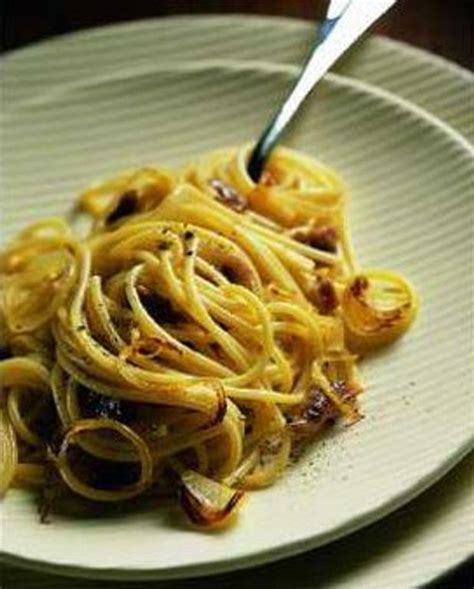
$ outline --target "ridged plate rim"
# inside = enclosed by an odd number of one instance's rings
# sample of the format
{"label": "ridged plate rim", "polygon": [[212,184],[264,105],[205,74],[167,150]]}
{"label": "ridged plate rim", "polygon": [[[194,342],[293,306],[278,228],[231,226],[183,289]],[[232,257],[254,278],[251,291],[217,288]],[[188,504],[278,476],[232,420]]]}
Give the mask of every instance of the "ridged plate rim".
{"label": "ridged plate rim", "polygon": [[[59,566],[52,561],[34,561],[18,554],[4,553],[5,562],[70,575],[98,578],[123,579],[125,574],[132,575],[136,579],[174,578],[192,575],[198,575],[221,572],[232,569],[246,567],[291,555],[333,540],[372,522],[399,507],[414,497],[436,481],[472,448],[473,440],[472,434],[463,444],[452,450],[450,454],[435,471],[427,474],[419,481],[416,487],[401,494],[388,506],[383,506],[372,513],[363,513],[342,530],[334,530],[323,538],[308,537],[296,542],[253,555],[217,563],[212,561],[198,566],[192,565],[184,567],[161,569],[136,569],[132,570],[122,569],[78,568],[73,564]],[[333,75],[327,77],[335,84],[352,88],[361,92],[370,93],[419,119],[423,119],[426,125],[437,128],[443,135],[447,136],[472,158],[474,150],[465,139],[447,125],[430,114],[398,97],[362,82]],[[297,70],[291,66],[280,66],[263,63],[257,64],[230,63],[226,61],[213,61],[196,63],[181,63],[179,72],[198,71],[202,69],[216,68],[231,69],[241,71],[259,69],[266,72],[282,73],[294,75]],[[56,88],[50,95],[40,98],[48,100],[59,92],[66,92],[77,85],[68,85],[61,88]],[[155,66],[152,71],[175,71],[175,64],[168,67]],[[106,83],[117,76],[115,75],[96,78],[95,83],[101,80]],[[90,85],[80,83],[79,88]],[[124,71],[117,75],[123,77]],[[135,68],[132,73],[138,74]]]}

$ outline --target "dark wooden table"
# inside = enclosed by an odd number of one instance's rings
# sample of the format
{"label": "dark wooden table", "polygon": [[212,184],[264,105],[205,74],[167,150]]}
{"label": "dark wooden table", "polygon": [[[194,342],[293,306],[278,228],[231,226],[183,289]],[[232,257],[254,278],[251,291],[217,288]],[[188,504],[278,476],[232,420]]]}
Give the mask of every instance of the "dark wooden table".
{"label": "dark wooden table", "polygon": [[[2,50],[13,49],[35,41],[59,34],[112,22],[182,13],[227,13],[238,12],[292,16],[313,20],[322,16],[327,0],[115,0],[111,1],[89,0],[3,0],[0,10],[2,14]],[[474,0],[400,0],[385,18],[375,27],[375,31],[419,46],[440,54],[470,69],[474,66],[473,24],[474,18]]]}

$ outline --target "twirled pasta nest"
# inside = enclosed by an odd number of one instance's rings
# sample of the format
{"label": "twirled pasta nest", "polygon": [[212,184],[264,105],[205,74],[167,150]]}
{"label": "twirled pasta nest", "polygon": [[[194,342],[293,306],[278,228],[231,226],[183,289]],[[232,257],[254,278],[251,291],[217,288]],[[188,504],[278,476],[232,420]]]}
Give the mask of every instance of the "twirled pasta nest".
{"label": "twirled pasta nest", "polygon": [[4,386],[0,416],[0,437],[5,456],[0,480],[3,493],[14,484],[61,488],[56,475],[75,493],[96,501],[120,501],[142,494],[177,491],[181,504],[192,521],[202,526],[227,522],[246,489],[269,485],[285,470],[292,455],[319,436],[324,427],[335,422],[352,423],[358,419],[357,396],[362,390],[356,367],[357,356],[395,339],[408,328],[416,312],[416,297],[406,281],[387,271],[357,271],[345,220],[346,187],[332,170],[301,154],[285,149],[277,150],[258,186],[252,182],[245,170],[249,146],[219,150],[176,172],[146,167],[91,187],[80,198],[82,208],[94,219],[88,237],[78,238],[66,223],[56,218],[37,222],[20,234],[0,256],[1,286],[2,344],[9,357],[0,362],[0,377]]}

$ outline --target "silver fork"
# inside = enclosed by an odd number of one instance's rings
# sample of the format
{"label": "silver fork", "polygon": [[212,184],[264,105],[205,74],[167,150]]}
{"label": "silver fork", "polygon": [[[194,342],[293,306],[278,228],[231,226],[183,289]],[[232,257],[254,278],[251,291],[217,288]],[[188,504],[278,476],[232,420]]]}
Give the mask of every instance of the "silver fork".
{"label": "silver fork", "polygon": [[247,168],[249,175],[255,182],[259,180],[268,159],[284,131],[303,102],[316,84],[339,58],[368,28],[392,6],[398,0],[330,0],[326,18],[320,27],[317,39],[298,78],[287,97],[272,118],[257,142],[250,156]]}

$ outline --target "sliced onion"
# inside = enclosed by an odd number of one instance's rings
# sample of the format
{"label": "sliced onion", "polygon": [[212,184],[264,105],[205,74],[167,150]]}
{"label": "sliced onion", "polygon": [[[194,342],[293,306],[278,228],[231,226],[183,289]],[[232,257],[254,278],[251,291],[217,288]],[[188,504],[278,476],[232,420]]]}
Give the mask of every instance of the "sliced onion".
{"label": "sliced onion", "polygon": [[149,210],[157,206],[166,195],[171,191],[175,184],[174,175],[165,171],[152,168],[141,168],[93,185],[80,195],[80,202],[81,208],[92,216],[98,218],[112,211],[124,193],[135,192],[138,199],[139,211]]}
{"label": "sliced onion", "polygon": [[234,485],[239,484],[242,479],[249,473],[254,470],[258,463],[260,458],[260,452],[258,448],[254,448],[242,461],[236,469],[228,476],[224,479],[224,483],[230,486]]}
{"label": "sliced onion", "polygon": [[290,429],[297,437],[313,438],[317,436],[331,420],[335,419],[340,412],[318,386],[313,386],[308,389],[306,401],[292,408],[288,413],[287,417]]}
{"label": "sliced onion", "polygon": [[353,278],[344,290],[342,301],[342,306],[344,321],[347,329],[348,343],[349,347],[357,351],[362,351],[388,343],[396,339],[406,331],[415,317],[417,306],[416,296],[410,285],[398,275],[390,272],[372,270]]}
{"label": "sliced onion", "polygon": [[0,407],[0,448],[1,452],[0,469],[0,496],[3,496],[11,485],[16,471],[18,460],[18,451],[15,432],[8,418],[6,411]]}
{"label": "sliced onion", "polygon": [[259,443],[259,460],[254,470],[249,474],[243,478],[241,486],[245,488],[259,488],[267,486],[273,483],[276,478],[281,475],[288,463],[291,447],[291,438],[288,430],[283,431],[266,437]]}
{"label": "sliced onion", "polygon": [[13,484],[18,487],[28,487],[32,486],[39,487],[43,487],[46,483],[46,478],[47,478],[45,465],[36,463],[26,463],[18,463],[15,473]]}
{"label": "sliced onion", "polygon": [[[75,492],[87,498],[97,501],[109,502],[125,500],[135,496],[144,491],[151,483],[153,475],[153,460],[148,447],[139,435],[127,426],[115,420],[106,418],[84,419],[76,422],[66,431],[57,459],[57,466],[60,474],[66,484]],[[137,482],[119,488],[115,490],[106,490],[95,488],[80,480],[73,471],[69,463],[67,453],[69,447],[81,433],[105,429],[111,430],[121,435],[131,443],[137,452],[137,459],[141,465],[141,474]]]}
{"label": "sliced onion", "polygon": [[[54,247],[42,252],[40,242],[35,252],[28,252],[23,261],[5,278],[4,293],[4,300],[5,314],[8,327],[11,332],[16,334],[34,331],[48,322],[66,298],[73,283],[75,268],[75,263],[73,257],[65,245]],[[14,261],[14,254],[10,257]]]}
{"label": "sliced onion", "polygon": [[184,510],[192,522],[201,526],[214,526],[221,525],[228,522],[230,517],[235,511],[236,507],[244,495],[243,491],[233,489],[227,486],[202,475],[192,469],[187,469],[180,473],[182,485],[180,491],[180,501]]}

